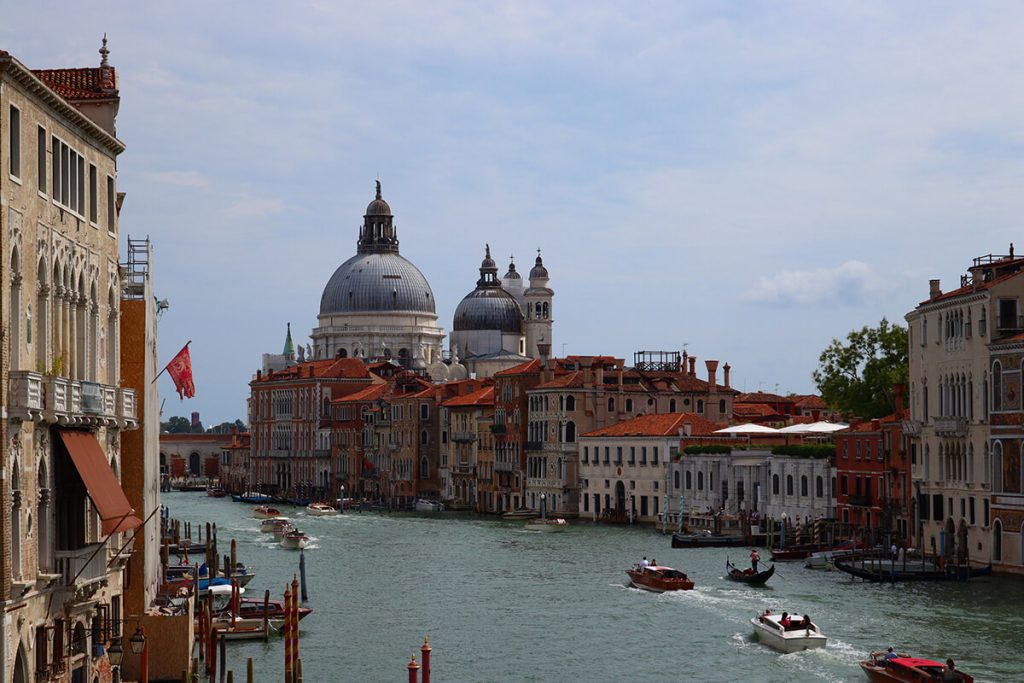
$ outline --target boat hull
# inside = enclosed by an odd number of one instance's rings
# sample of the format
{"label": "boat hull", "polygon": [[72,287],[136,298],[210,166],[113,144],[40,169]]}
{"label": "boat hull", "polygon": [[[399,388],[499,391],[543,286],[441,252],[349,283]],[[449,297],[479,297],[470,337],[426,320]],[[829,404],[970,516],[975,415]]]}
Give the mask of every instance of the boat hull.
{"label": "boat hull", "polygon": [[564,519],[535,519],[531,520],[525,525],[525,529],[529,531],[547,533],[563,532],[568,526]]}
{"label": "boat hull", "polygon": [[329,506],[308,506],[306,509],[307,515],[314,516],[332,516],[338,514],[338,510]]}
{"label": "boat hull", "polygon": [[767,570],[759,572],[755,574],[746,574],[734,566],[727,563],[726,567],[727,571],[727,578],[732,581],[753,586],[762,586],[774,575],[775,569],[774,564]]}
{"label": "boat hull", "polygon": [[416,512],[440,512],[444,510],[444,506],[441,502],[420,499],[416,501],[414,508]]}
{"label": "boat hull", "polygon": [[751,623],[753,627],[754,634],[758,641],[780,652],[787,653],[799,652],[806,650],[826,647],[827,637],[817,632],[803,629],[799,629],[782,633],[762,623],[756,618],[752,618]]}
{"label": "boat hull", "polygon": [[648,571],[632,570],[626,570],[632,586],[639,589],[657,593],[687,590],[692,590],[694,586],[694,582],[688,579],[674,578],[662,578]]}
{"label": "boat hull", "polygon": [[282,547],[289,550],[300,550],[306,548],[308,541],[308,537],[303,536],[301,537],[294,537],[285,535],[280,542]]}

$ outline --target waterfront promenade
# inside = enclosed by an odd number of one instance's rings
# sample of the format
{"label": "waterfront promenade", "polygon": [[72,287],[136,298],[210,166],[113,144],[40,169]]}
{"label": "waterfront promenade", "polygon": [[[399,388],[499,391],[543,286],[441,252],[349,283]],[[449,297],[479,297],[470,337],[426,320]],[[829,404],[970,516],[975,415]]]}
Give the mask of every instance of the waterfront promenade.
{"label": "waterfront promenade", "polygon": [[[870,651],[891,645],[913,654],[943,659],[950,655],[979,681],[1020,680],[1016,666],[1024,624],[1024,581],[990,577],[968,584],[874,585],[855,582],[843,574],[805,570],[800,563],[782,563],[766,589],[753,589],[723,580],[725,559],[746,560],[743,549],[672,550],[668,538],[646,528],[604,527],[577,522],[564,534],[529,534],[517,523],[482,517],[347,514],[326,518],[307,518],[299,508],[281,509],[315,539],[306,553],[312,615],[302,622],[301,652],[306,681],[402,681],[410,654],[428,633],[433,647],[433,680],[446,682],[684,680],[717,681],[866,681],[856,663]],[[298,568],[299,553],[282,550],[259,532],[250,506],[193,493],[173,493],[163,496],[172,516],[185,521],[217,523],[221,545],[237,538],[239,557],[257,570],[249,595],[261,595],[268,586],[277,598]],[[827,649],[782,656],[750,640],[749,617],[763,608],[809,613],[830,638]],[[627,588],[624,568],[644,555],[686,571],[697,584],[692,592],[658,595]],[[255,659],[257,680],[283,680],[282,640],[230,644],[228,667],[243,672],[246,656]]]}

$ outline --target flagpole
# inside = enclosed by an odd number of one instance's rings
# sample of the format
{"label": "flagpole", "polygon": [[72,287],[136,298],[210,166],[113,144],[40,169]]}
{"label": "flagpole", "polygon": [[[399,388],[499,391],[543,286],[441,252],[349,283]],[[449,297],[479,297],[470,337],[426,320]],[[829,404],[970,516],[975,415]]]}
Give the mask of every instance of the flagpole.
{"label": "flagpole", "polygon": [[[156,382],[157,379],[166,371],[169,363],[164,366],[162,370],[157,374],[151,382],[152,383]],[[188,340],[188,341],[185,345],[182,350],[188,347],[192,342],[192,340]],[[181,352],[179,350],[179,355]]]}

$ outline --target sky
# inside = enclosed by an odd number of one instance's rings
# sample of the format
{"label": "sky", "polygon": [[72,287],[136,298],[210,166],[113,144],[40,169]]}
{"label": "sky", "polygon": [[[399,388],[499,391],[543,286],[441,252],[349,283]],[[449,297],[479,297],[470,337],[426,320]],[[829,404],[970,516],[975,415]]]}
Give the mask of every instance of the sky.
{"label": "sky", "polygon": [[453,310],[475,283],[486,242],[504,269],[511,254],[525,273],[540,247],[554,288],[554,352],[569,354],[614,354],[631,362],[634,350],[683,350],[699,358],[731,363],[735,389],[810,393],[818,356],[831,340],[884,317],[898,321],[925,297],[931,277],[952,289],[975,255],[1007,252],[1024,212],[1024,87],[1024,7],[1018,3],[756,2],[340,2],[296,0],[292,2],[138,2],[99,11],[72,1],[0,4],[0,46],[31,68],[93,66],[105,31],[121,84],[117,134],[128,146],[119,159],[118,189],[127,193],[120,224],[122,236],[152,239],[154,293],[171,304],[160,320],[160,357],[166,363],[190,338],[197,397],[180,402],[169,380],[161,379],[165,418],[197,410],[206,425],[244,417],[248,385],[265,352],[280,353],[288,321],[298,342],[313,330],[323,287],[337,266],[353,254],[359,225],[378,176],[394,213],[403,254],[424,271],[438,303],[439,325],[450,330]]}

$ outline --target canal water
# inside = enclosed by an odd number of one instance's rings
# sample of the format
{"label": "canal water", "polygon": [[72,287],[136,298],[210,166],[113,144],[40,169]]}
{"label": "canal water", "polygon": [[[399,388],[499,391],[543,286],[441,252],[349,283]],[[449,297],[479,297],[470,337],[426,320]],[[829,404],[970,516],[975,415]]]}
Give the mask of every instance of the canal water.
{"label": "canal water", "polygon": [[[726,581],[724,567],[728,556],[741,565],[748,557],[745,549],[670,549],[669,538],[646,528],[605,527],[579,522],[560,535],[525,532],[522,523],[479,517],[361,514],[348,512],[336,517],[307,517],[300,508],[282,508],[313,541],[305,552],[311,615],[302,621],[300,648],[306,681],[405,681],[409,656],[429,633],[434,682],[605,681],[864,681],[857,662],[870,652],[893,644],[898,650],[943,661],[948,655],[979,681],[1024,681],[1024,580],[983,578],[967,584],[872,585],[852,580],[844,574],[805,570],[800,563],[781,563],[766,588],[753,588]],[[247,595],[280,597],[298,569],[299,552],[284,550],[260,533],[251,506],[194,493],[170,493],[163,496],[172,516],[183,521],[217,523],[222,555],[236,538],[239,557],[258,571]],[[749,619],[764,608],[810,615],[830,639],[825,650],[782,655],[752,641]],[[693,591],[657,595],[626,587],[625,568],[645,556],[687,572],[697,585]],[[228,643],[228,668],[244,673],[246,657],[254,657],[258,681],[283,680],[283,645],[279,638],[269,641]]]}

